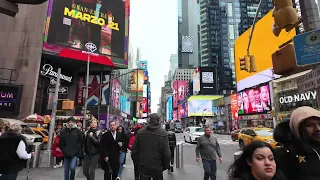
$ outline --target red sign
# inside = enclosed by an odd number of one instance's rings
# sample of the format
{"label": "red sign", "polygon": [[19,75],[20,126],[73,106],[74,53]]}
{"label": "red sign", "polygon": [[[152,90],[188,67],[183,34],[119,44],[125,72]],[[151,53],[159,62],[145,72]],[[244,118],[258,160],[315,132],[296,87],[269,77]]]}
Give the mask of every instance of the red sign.
{"label": "red sign", "polygon": [[81,105],[84,103],[83,101],[84,97],[83,99],[83,92],[84,94],[83,89],[83,88],[85,84],[84,81],[84,77],[82,76],[80,76],[78,82],[78,88],[77,99],[76,104]]}
{"label": "red sign", "polygon": [[147,113],[148,111],[148,99],[145,97],[144,96],[141,103],[141,107],[143,111],[143,113]]}

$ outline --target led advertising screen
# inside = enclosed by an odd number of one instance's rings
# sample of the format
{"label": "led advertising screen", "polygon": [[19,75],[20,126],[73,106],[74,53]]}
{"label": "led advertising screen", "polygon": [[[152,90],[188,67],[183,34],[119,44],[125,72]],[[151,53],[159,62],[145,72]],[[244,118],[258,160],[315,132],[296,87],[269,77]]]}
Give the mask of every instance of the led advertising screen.
{"label": "led advertising screen", "polygon": [[141,108],[143,112],[143,113],[147,113],[148,111],[148,99],[145,97],[143,97],[141,104]]}
{"label": "led advertising screen", "polygon": [[211,67],[201,67],[200,79],[201,79],[200,86],[200,90],[202,95],[207,95],[216,94],[216,84],[215,82],[216,80],[215,75],[216,77],[215,68]]}
{"label": "led advertising screen", "polygon": [[198,67],[197,70],[194,71],[193,76],[193,95],[197,95],[200,90],[200,72]]}
{"label": "led advertising screen", "polygon": [[173,98],[170,94],[170,96],[168,96],[167,101],[167,108],[166,106],[167,110],[166,112],[167,114],[166,113],[167,120],[172,120],[172,108]]}
{"label": "led advertising screen", "polygon": [[187,88],[188,81],[184,80],[176,80],[178,81],[173,81],[172,83],[173,99],[173,108],[177,108],[178,105],[180,101],[184,100],[185,96],[186,96]]}
{"label": "led advertising screen", "polygon": [[130,0],[109,0],[97,1],[75,0],[49,0],[46,23],[43,49],[45,53],[67,58],[85,61],[89,58],[86,52],[91,52],[90,62],[111,66],[126,68],[128,64],[127,58],[128,50],[129,19],[130,7]]}
{"label": "led advertising screen", "polygon": [[126,112],[127,99],[126,96],[120,96],[120,109],[122,112]]}
{"label": "led advertising screen", "polygon": [[138,69],[144,70],[148,70],[148,61],[146,60],[140,60],[138,63]]}
{"label": "led advertising screen", "polygon": [[193,116],[213,116],[212,107],[213,107],[212,102],[212,100],[188,100],[188,117]]}
{"label": "led advertising screen", "polygon": [[119,109],[120,107],[120,98],[121,88],[120,81],[119,79],[116,79],[112,80],[112,84],[111,88],[112,86],[111,90],[112,88],[111,95],[111,105],[116,108]]}
{"label": "led advertising screen", "polygon": [[177,110],[175,110],[172,112],[172,116],[173,120],[177,120]]}
{"label": "led advertising screen", "polygon": [[237,101],[239,112],[238,110],[238,115],[258,114],[259,113],[266,113],[271,110],[271,103],[270,98],[269,85],[261,85],[263,86],[258,86],[254,88],[247,89],[237,93]]}
{"label": "led advertising screen", "polygon": [[145,84],[143,86],[143,97],[148,97],[148,86],[149,85]]}
{"label": "led advertising screen", "polygon": [[185,118],[189,117],[188,116],[188,103],[187,101],[183,103],[178,106],[178,119]]}
{"label": "led advertising screen", "polygon": [[4,84],[0,84],[0,95],[1,93],[0,100],[0,114],[8,114],[12,113],[15,114],[19,113],[21,100],[22,90],[22,86],[12,85]]}
{"label": "led advertising screen", "polygon": [[143,93],[144,77],[145,77],[144,72],[143,70],[137,70],[133,72],[131,72],[132,81],[131,84],[131,97],[133,101],[137,100],[137,96],[138,96],[138,100],[142,101]]}

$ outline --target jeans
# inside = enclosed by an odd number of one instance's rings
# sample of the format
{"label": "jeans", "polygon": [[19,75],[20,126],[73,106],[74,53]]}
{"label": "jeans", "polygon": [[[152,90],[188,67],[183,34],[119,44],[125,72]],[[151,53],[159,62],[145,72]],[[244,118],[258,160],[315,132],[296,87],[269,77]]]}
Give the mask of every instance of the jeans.
{"label": "jeans", "polygon": [[209,176],[211,180],[216,180],[216,170],[217,172],[216,160],[208,160],[202,159],[204,171],[205,172],[204,175],[204,180],[209,180]]}
{"label": "jeans", "polygon": [[175,147],[174,146],[170,146],[171,158],[170,162],[171,160],[171,165],[174,165],[174,153]]}
{"label": "jeans", "polygon": [[75,171],[77,163],[77,158],[78,158],[76,155],[75,157],[69,158],[64,158],[64,172],[65,180],[74,180],[75,178]]}
{"label": "jeans", "polygon": [[85,155],[83,163],[83,172],[84,176],[88,179],[86,180],[95,180],[95,172],[98,165],[98,163],[100,156],[99,154],[94,154],[96,155]]}
{"label": "jeans", "polygon": [[2,175],[1,177],[0,175],[0,180],[16,180],[18,175],[18,171],[17,173],[3,174]]}
{"label": "jeans", "polygon": [[121,152],[120,155],[120,165],[118,175],[118,177],[121,177],[123,169],[123,167],[126,157],[126,152]]}
{"label": "jeans", "polygon": [[140,174],[140,180],[151,180],[152,177],[152,180],[163,180],[163,174],[162,173],[156,176],[147,176]]}

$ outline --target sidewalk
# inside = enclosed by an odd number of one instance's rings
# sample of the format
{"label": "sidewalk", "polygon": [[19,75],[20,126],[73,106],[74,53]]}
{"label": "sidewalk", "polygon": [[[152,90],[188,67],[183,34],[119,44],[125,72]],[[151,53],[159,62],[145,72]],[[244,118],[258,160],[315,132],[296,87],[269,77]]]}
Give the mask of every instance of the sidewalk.
{"label": "sidewalk", "polygon": [[[203,172],[202,165],[196,165],[198,166],[185,164],[183,168],[181,169],[174,169],[176,170],[172,173],[168,173],[166,170],[163,174],[164,174],[164,179],[169,180],[179,180],[184,179],[189,180],[202,179],[203,177]],[[30,169],[29,178],[29,180],[63,180],[63,167],[57,169],[49,168],[40,168]],[[128,153],[126,166],[123,172],[122,178],[120,179],[125,180],[129,180],[134,179],[133,165],[130,157]],[[81,167],[77,167],[76,172],[76,179],[79,180],[86,180],[86,179],[83,175]],[[25,171],[20,172],[18,178],[18,180],[26,180],[27,178],[27,170],[23,170]],[[103,179],[103,172],[101,169],[97,169],[96,172],[96,180],[100,180]],[[218,170],[217,174],[217,179],[222,180],[226,180],[226,178],[220,176],[224,174],[223,172],[218,172],[222,170]]]}

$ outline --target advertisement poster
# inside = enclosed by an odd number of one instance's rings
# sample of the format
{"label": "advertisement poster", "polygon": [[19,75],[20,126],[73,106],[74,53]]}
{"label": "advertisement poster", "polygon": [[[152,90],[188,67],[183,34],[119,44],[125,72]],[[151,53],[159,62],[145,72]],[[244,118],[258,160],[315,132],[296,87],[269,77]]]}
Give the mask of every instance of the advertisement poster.
{"label": "advertisement poster", "polygon": [[192,77],[193,83],[193,95],[197,95],[200,90],[200,71],[196,70],[195,70],[193,74],[193,79]]}
{"label": "advertisement poster", "polygon": [[9,114],[13,113],[14,114],[19,113],[21,100],[22,90],[22,86],[13,85],[1,84],[0,85],[0,114],[4,114],[9,113]]}
{"label": "advertisement poster", "polygon": [[136,97],[137,95],[139,100],[140,99],[142,99],[143,95],[144,76],[144,71],[142,70],[136,70],[138,71],[131,72],[131,77],[132,81],[131,86],[131,98],[134,100],[138,99]]}
{"label": "advertisement poster", "polygon": [[148,61],[144,60],[140,60],[138,63],[138,69],[147,70],[148,68]]}
{"label": "advertisement poster", "polygon": [[121,112],[126,112],[127,99],[126,96],[120,96],[120,108]]}
{"label": "advertisement poster", "polygon": [[234,122],[234,128],[237,129],[238,121],[238,110],[237,94],[232,94],[231,96],[230,94],[231,107],[231,111],[232,119]]}
{"label": "advertisement poster", "polygon": [[172,82],[173,98],[173,108],[176,108],[178,105],[180,101],[184,100],[184,99],[186,95],[187,90],[187,86],[188,82],[185,80],[176,80],[178,81],[174,81]]}
{"label": "advertisement poster", "polygon": [[143,86],[143,97],[149,97],[147,96],[148,94],[148,86],[149,85],[145,84]]}
{"label": "advertisement poster", "polygon": [[166,113],[168,114],[166,114],[167,120],[172,120],[172,109],[173,97],[172,96],[168,96],[167,101],[167,109]]}
{"label": "advertisement poster", "polygon": [[178,119],[185,118],[189,117],[188,116],[188,114],[187,107],[188,105],[187,100],[186,102],[179,105],[178,108]]}
{"label": "advertisement poster", "polygon": [[193,116],[213,116],[212,107],[212,100],[190,100],[192,101],[188,101],[188,117]]}
{"label": "advertisement poster", "polygon": [[[100,100],[100,90],[102,91],[101,103],[102,105],[106,105],[108,103],[109,99],[109,84],[103,85],[100,89],[101,83],[102,80],[102,84],[104,84],[109,81],[109,75],[103,75],[102,77],[99,75],[90,75],[89,78],[89,87],[90,87],[88,91],[88,105],[98,105]],[[79,76],[79,78],[77,90],[77,98],[76,105],[83,105],[85,100],[84,100],[85,95],[84,90],[85,80],[85,76]]]}
{"label": "advertisement poster", "polygon": [[175,110],[176,111],[172,111],[172,116],[173,120],[177,120],[177,111]]}
{"label": "advertisement poster", "polygon": [[126,108],[126,112],[127,114],[131,114],[131,103],[130,98],[127,98],[126,104],[127,102]]}
{"label": "advertisement poster", "polygon": [[258,87],[248,89],[238,93],[237,96],[238,103],[237,101],[239,112],[238,110],[238,115],[244,115],[262,113],[266,113],[266,112],[271,110],[271,105],[269,89],[269,85],[263,85],[261,86],[256,86]]}
{"label": "advertisement poster", "polygon": [[109,0],[97,1],[75,0],[49,0],[43,50],[45,53],[52,54],[62,57],[80,60],[87,61],[87,51],[91,51],[91,62],[111,66],[127,67],[129,19],[130,7],[130,0]]}
{"label": "advertisement poster", "polygon": [[120,94],[121,90],[120,81],[119,79],[114,79],[113,81],[112,79],[112,84],[111,88],[112,86],[111,97],[111,105],[114,107],[119,109],[120,107]]}
{"label": "advertisement poster", "polygon": [[143,113],[147,113],[148,111],[148,99],[145,97],[143,97],[143,99],[141,103],[141,106]]}

